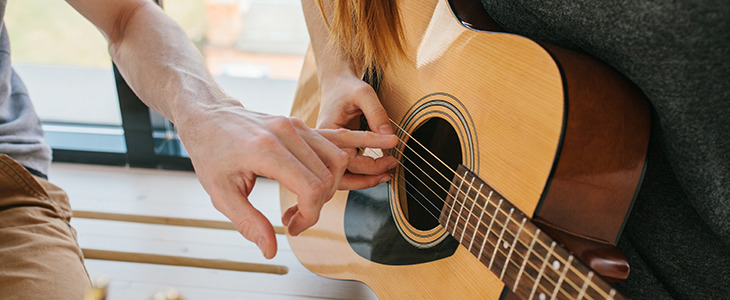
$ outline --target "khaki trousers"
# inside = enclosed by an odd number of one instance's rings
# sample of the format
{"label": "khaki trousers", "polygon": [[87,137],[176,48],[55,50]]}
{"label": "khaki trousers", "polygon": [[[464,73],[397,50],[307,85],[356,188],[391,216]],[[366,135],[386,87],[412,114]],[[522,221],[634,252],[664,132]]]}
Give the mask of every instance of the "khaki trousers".
{"label": "khaki trousers", "polygon": [[84,295],[91,285],[89,277],[84,265],[83,256],[76,239],[76,232],[70,225],[71,211],[67,195],[63,190],[44,179],[32,175],[23,167],[7,155],[0,154],[0,299],[83,299]]}

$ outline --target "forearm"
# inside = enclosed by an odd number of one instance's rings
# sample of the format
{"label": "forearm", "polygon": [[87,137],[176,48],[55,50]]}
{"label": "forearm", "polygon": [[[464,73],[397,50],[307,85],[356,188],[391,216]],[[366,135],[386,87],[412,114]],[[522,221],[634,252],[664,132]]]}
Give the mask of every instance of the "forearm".
{"label": "forearm", "polygon": [[109,51],[120,72],[138,96],[149,106],[169,119],[176,123],[198,112],[206,111],[202,108],[218,105],[225,101],[239,103],[222,92],[208,72],[201,55],[183,31],[159,9],[152,5],[144,5],[135,11],[129,18],[123,34],[115,40],[110,41]]}
{"label": "forearm", "polygon": [[127,1],[71,0],[70,3],[96,25],[106,37],[109,43],[109,51],[119,71],[139,98],[153,109],[177,124],[181,124],[195,118],[201,114],[218,105],[241,105],[238,101],[232,99],[223,93],[207,70],[201,55],[180,27],[172,20],[152,1]]}

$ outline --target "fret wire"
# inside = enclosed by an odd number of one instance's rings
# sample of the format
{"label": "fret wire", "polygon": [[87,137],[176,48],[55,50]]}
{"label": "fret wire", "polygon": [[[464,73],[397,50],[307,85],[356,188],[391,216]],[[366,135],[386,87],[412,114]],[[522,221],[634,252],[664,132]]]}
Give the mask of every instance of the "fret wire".
{"label": "fret wire", "polygon": [[[493,244],[490,240],[489,244],[492,246],[495,246],[495,249],[499,249],[499,253],[505,254],[498,246],[498,245]],[[505,262],[507,263],[506,264],[512,263],[515,267],[519,264],[513,261],[509,260]],[[550,277],[545,277],[545,278],[549,283],[554,284],[554,283]],[[529,279],[534,280],[528,273],[524,273]],[[538,287],[546,292],[548,292],[546,288],[542,286]],[[566,291],[565,291],[560,290],[564,293],[569,296]],[[531,263],[529,264],[534,267],[536,267]],[[483,243],[484,246],[485,241],[486,243],[486,238]],[[482,249],[481,249],[483,252],[483,246]],[[537,230],[539,231],[539,227]]]}
{"label": "fret wire", "polygon": [[[396,148],[392,149],[395,150],[399,152],[402,156],[410,161],[422,172],[425,173],[415,162],[405,155],[405,153]],[[414,150],[414,154],[415,154],[428,165],[432,169],[438,172],[438,170],[429,163],[422,157],[417,153]],[[459,190],[461,190],[461,185],[467,175],[463,176],[463,177],[458,174],[454,171],[451,172],[454,173],[457,178],[461,179],[460,181]],[[482,206],[478,205],[478,208],[483,209],[485,209],[487,205],[492,204],[492,203],[487,202],[486,204],[485,202],[485,207],[480,207]],[[499,212],[506,215],[505,211],[501,209],[497,209],[499,210],[495,213]],[[437,184],[441,190],[447,192],[448,195],[448,191],[444,189],[444,188]],[[416,140],[411,137],[411,138],[428,151],[429,150],[424,147]],[[404,143],[404,145],[412,150],[413,150],[411,147]],[[439,173],[442,177],[442,178],[447,179],[444,175]],[[436,183],[435,179],[428,177],[435,183]],[[542,241],[538,241],[543,245],[541,246],[546,247],[547,245],[542,244]],[[565,261],[560,258],[559,258],[563,264]],[[479,193],[478,195],[480,196],[484,196],[483,194]],[[424,185],[426,185],[430,190],[430,187],[424,183]],[[398,139],[402,142],[404,142],[405,141]],[[416,173],[410,172],[414,175]],[[575,274],[581,275],[583,275],[579,273]],[[410,136],[406,131],[405,133]],[[417,176],[416,177],[423,183]],[[449,185],[453,186],[453,183]],[[436,195],[436,193],[432,191],[435,195]],[[512,234],[511,230],[509,233]],[[401,165],[403,165],[402,162]],[[452,208],[453,210],[453,205]],[[504,224],[499,224],[502,225]]]}
{"label": "fret wire", "polygon": [[[410,185],[411,187],[415,187],[412,184],[405,180],[403,180],[404,183]],[[406,190],[406,193],[415,199],[416,199],[413,194],[412,194]],[[416,190],[421,196],[425,198],[425,194],[424,196],[420,191]],[[425,208],[425,207],[421,202],[417,201],[421,206]],[[433,215],[433,214],[429,212],[429,214],[435,218],[437,217]],[[532,279],[531,276],[528,274],[525,275],[528,277],[530,277],[530,279]],[[537,231],[539,235],[539,233],[540,229],[538,227]],[[510,262],[514,264],[516,263],[512,262]],[[523,263],[523,268],[524,266],[524,261]],[[490,245],[492,245],[491,243],[490,241]],[[534,240],[533,241],[534,243]],[[549,278],[548,279],[549,281]]]}
{"label": "fret wire", "polygon": [[518,275],[516,278],[515,283],[512,289],[514,293],[516,290],[525,266],[529,259],[529,257],[532,252],[533,247],[535,243],[535,240],[539,235],[541,231],[538,227],[534,236],[531,241],[528,249],[527,254],[523,259],[523,263],[521,265],[519,273],[518,271]]}
{"label": "fret wire", "polygon": [[[433,156],[448,168],[449,167],[442,162],[442,161],[416,140],[414,139],[406,132],[401,128],[402,131],[407,135]],[[444,178],[446,179],[444,175],[438,172],[439,171],[429,163],[422,158],[418,153],[414,151],[414,155],[415,154],[428,165],[438,173]],[[585,275],[584,275],[580,272],[577,270],[573,270],[574,268],[571,264],[571,271],[579,276],[579,278],[584,279],[585,279]],[[392,148],[395,150],[399,152],[402,156],[409,160],[410,160],[410,158],[406,156],[405,156],[403,152],[396,148]],[[597,291],[605,296],[605,292],[602,287],[598,287]],[[463,177],[457,174],[452,170],[456,177],[461,179],[462,182],[464,178],[465,180],[466,175]],[[565,263],[565,261],[562,257],[558,257],[558,260],[563,263]],[[505,214],[504,210],[498,209],[499,210],[494,213],[499,212]],[[567,281],[574,287],[576,286],[575,285],[571,280]],[[542,241],[538,241],[541,245],[541,246],[545,247],[546,245],[543,244]],[[411,147],[404,143],[405,146],[412,150],[413,150]],[[399,138],[400,142],[404,142],[403,140]],[[440,185],[439,186],[443,191],[444,189]],[[479,196],[484,196],[480,192]],[[485,203],[485,206],[489,204],[491,203]],[[512,234],[512,232],[508,230],[509,233]],[[419,169],[418,165],[414,163]],[[470,222],[467,226],[471,225]],[[477,206],[481,208],[481,205]],[[593,285],[592,281],[590,285]],[[422,168],[421,171],[423,172]],[[393,122],[392,119],[391,122]],[[411,162],[413,162],[412,159]]]}
{"label": "fret wire", "polygon": [[[404,130],[397,124],[394,121],[390,120],[392,122],[404,133],[407,135],[420,146],[445,166],[450,169],[447,165],[425,147],[418,141],[412,137],[409,133]],[[415,154],[428,165],[433,169],[446,180],[448,180],[448,178],[447,178],[436,169],[419,154],[418,153],[414,151],[414,155]],[[571,265],[570,267],[573,272],[578,275],[582,278],[585,278],[584,275],[576,270],[572,270],[573,266]],[[392,148],[395,150],[401,153],[402,156],[409,160],[411,159],[406,156],[405,156],[403,152],[396,148]],[[460,178],[463,180],[466,176],[462,177],[457,174],[453,171],[452,172],[457,176],[455,177]],[[558,260],[565,262],[562,257],[558,257]],[[409,149],[413,150],[411,147],[404,143],[404,146],[408,147]],[[605,292],[601,289],[598,290],[601,294]],[[567,281],[569,282],[575,287],[574,282],[573,284],[571,280]],[[423,172],[423,171],[418,165],[414,163],[419,169]],[[505,212],[498,208],[498,211],[503,213]],[[472,224],[467,222],[466,226],[470,226]],[[479,191],[477,195],[483,196]],[[541,243],[543,242],[542,241],[538,241],[542,244],[543,248],[545,245]],[[404,142],[403,140],[399,138],[400,142]],[[512,234],[512,232],[508,230],[509,233]],[[455,202],[459,200],[455,199]],[[486,206],[489,203],[485,203]],[[477,222],[481,221],[482,220],[478,220]],[[440,188],[443,190],[443,187]],[[481,207],[481,205],[478,206]],[[453,205],[452,208],[453,210]],[[462,208],[463,210],[463,205]]]}
{"label": "fret wire", "polygon": [[[528,260],[530,254],[535,253],[536,257],[540,257],[539,253],[534,251],[531,250],[533,249],[528,249],[529,251],[527,255],[524,259],[523,262],[521,269],[523,269],[525,265],[525,263],[529,261],[529,258]],[[490,241],[489,242],[490,245],[495,247],[495,250],[499,250],[498,251],[503,254],[506,254],[499,246],[497,243],[496,245]],[[485,245],[488,238],[485,238],[483,241],[479,256],[478,255],[478,260],[481,260],[481,254],[484,249],[484,245]],[[518,265],[515,261],[507,259],[504,267],[510,263],[517,267]],[[552,284],[556,284],[556,282],[553,282],[551,278],[549,277],[544,277],[546,281]],[[541,229],[537,228],[535,237],[539,236],[540,230]],[[560,291],[568,296],[569,296],[568,292],[564,290],[561,289]],[[529,279],[533,279],[528,273],[524,273]],[[536,241],[534,238],[530,244],[534,247],[534,242]],[[535,265],[533,265],[531,261],[529,264],[536,269],[537,269]],[[539,287],[542,289],[546,292],[549,292],[542,286]],[[496,258],[496,253],[492,255],[492,259]],[[489,232],[497,234],[496,233],[495,231],[491,231]],[[459,224],[453,223],[455,227]],[[517,253],[521,258],[521,253],[520,255],[518,251]],[[553,254],[557,254],[557,253],[553,251],[552,250]],[[519,282],[516,282],[515,288],[516,290],[517,283]],[[575,288],[575,285],[571,283],[571,286],[572,284]],[[487,267],[491,269],[491,266]],[[572,282],[569,279],[568,282]],[[457,227],[457,229],[461,229],[459,228]],[[549,258],[550,254],[548,254]],[[555,256],[553,257],[557,257],[559,256]],[[465,230],[465,227],[464,229],[461,230]],[[496,242],[499,243],[499,241]],[[542,262],[545,263],[545,261]],[[543,273],[545,273],[544,270]],[[522,218],[525,219],[527,218]]]}
{"label": "fret wire", "polygon": [[543,260],[543,262],[537,277],[535,280],[530,296],[528,299],[533,299],[536,289],[542,276],[547,262],[554,248],[555,248],[556,242],[552,241],[551,247],[547,254],[547,259]]}
{"label": "fret wire", "polygon": [[[413,174],[413,172],[411,171],[406,167],[401,163],[401,165],[403,165],[404,169],[405,169]],[[453,236],[454,234],[455,236],[455,231],[457,228],[456,226],[457,224],[455,219],[454,224],[455,228]],[[481,250],[482,252],[485,244],[483,243],[480,253],[480,257],[481,255]],[[425,208],[425,206],[421,203],[419,201],[419,204]],[[496,250],[497,249],[499,245],[494,245]],[[548,282],[549,280],[552,284],[552,281],[548,276]],[[422,180],[419,179],[420,182],[425,185]],[[425,196],[419,191],[419,192],[425,199]],[[491,225],[490,228],[487,232],[491,232]],[[500,200],[500,206],[503,200],[503,199]],[[497,210],[495,208],[495,217],[496,215]],[[445,205],[448,205],[448,203],[444,202]],[[409,183],[404,180],[407,184],[411,184]],[[431,203],[432,205],[434,204],[429,201],[427,202]],[[461,216],[458,216],[459,219],[461,219]],[[486,241],[486,236],[484,241],[485,243]],[[491,221],[494,222],[495,218]],[[511,233],[508,229],[507,232],[509,232]],[[432,215],[435,219],[436,217]],[[503,228],[503,233],[504,231],[504,226]],[[516,263],[512,262],[510,262],[514,264]],[[499,220],[496,221],[499,223]],[[490,196],[491,198],[491,194],[490,192]],[[455,197],[455,201],[457,200]],[[490,241],[490,245],[492,245],[491,243]],[[493,255],[492,260],[494,257]],[[496,208],[499,209],[499,207]],[[479,260],[481,259],[479,258],[478,258]],[[413,187],[412,184],[411,186]],[[453,205],[452,208],[453,210]],[[531,262],[530,264],[532,265]],[[514,210],[513,208],[512,210]],[[462,182],[463,184],[463,181]],[[432,192],[433,194],[433,191]],[[457,192],[458,194],[458,191]],[[465,199],[466,201],[466,198]],[[435,208],[435,205],[434,206]],[[430,215],[430,212],[429,213]]]}
{"label": "fret wire", "polygon": [[593,277],[594,273],[593,271],[589,271],[588,276],[587,275],[588,280],[586,280],[582,286],[579,294],[576,300],[581,300],[586,293],[586,292],[588,285],[588,283],[592,277]]}
{"label": "fret wire", "polygon": [[[485,211],[486,211],[486,209],[482,209],[478,220],[477,221],[477,225],[475,228],[473,236],[472,236],[468,250],[471,252],[471,249],[474,241],[478,232],[479,225],[481,225],[481,221]],[[486,201],[489,201],[493,193],[493,191],[490,191],[489,195]],[[480,186],[480,190],[481,192],[481,188]],[[475,198],[475,202],[477,201]]]}
{"label": "fret wire", "polygon": [[[458,198],[459,193],[462,192],[461,186],[463,185],[463,181],[461,182],[460,182],[456,192],[456,196],[454,196],[454,204],[451,205],[450,211],[448,215],[447,221],[447,225],[450,219],[453,214],[454,206],[455,208],[455,203]],[[443,203],[446,204],[446,202]],[[466,172],[465,173],[466,175]],[[447,192],[448,194],[448,191]],[[465,198],[466,200],[466,197]],[[463,206],[462,207],[463,209]],[[455,233],[455,230],[454,231]]]}
{"label": "fret wire", "polygon": [[[464,207],[468,198],[468,193],[471,189],[471,186],[476,178],[474,176],[471,181],[468,188],[467,192],[460,191],[464,194],[464,203],[460,203],[460,207],[457,217],[461,217]],[[456,237],[456,226],[455,225],[452,236]],[[468,171],[465,171],[464,176],[468,176]],[[457,202],[458,199],[455,197],[453,202]],[[468,217],[467,219],[467,224],[468,222]],[[459,242],[461,245],[461,240]],[[458,192],[457,190],[457,194],[458,196]],[[462,237],[463,239],[463,235],[462,233]]]}
{"label": "fret wire", "polygon": [[[421,144],[417,141],[418,140],[412,139],[433,156],[439,161],[443,164],[446,165],[437,157]],[[572,270],[575,268],[571,265],[567,264],[574,273],[581,277],[585,278],[583,274],[579,271],[575,270]],[[444,177],[443,174],[442,174],[431,165],[429,164],[431,163],[426,162],[426,164],[427,164],[432,168],[439,174],[443,177]],[[504,213],[504,211],[499,207],[496,208],[498,209],[494,212],[500,212]],[[599,289],[597,289],[598,292],[603,294],[604,293],[603,289],[599,287]],[[406,135],[410,136],[410,134],[409,134],[403,130],[396,124]],[[563,258],[558,256],[557,259],[564,262]],[[467,176],[465,175],[464,177],[460,177],[457,173],[456,176],[457,177],[462,179]],[[418,153],[414,152],[420,158],[425,161]],[[574,283],[570,280],[567,281],[571,283],[571,285],[573,285],[575,287]],[[544,247],[546,246],[541,242],[543,241],[539,241],[540,244]],[[470,226],[472,225],[470,222],[466,224],[466,226]],[[475,227],[475,236],[477,231],[476,230],[478,227],[478,225]],[[479,192],[478,191],[478,195],[483,197],[483,195]],[[480,215],[480,219],[477,220],[478,223],[481,222],[481,217]],[[507,231],[507,232],[512,233],[508,228]],[[411,148],[406,143],[405,146]],[[491,203],[485,203],[485,206],[489,204]],[[592,281],[591,283],[590,281],[589,284],[593,285]],[[483,208],[482,210],[482,214],[484,212]],[[415,165],[420,169],[417,164]],[[397,150],[400,152],[399,149],[394,149]],[[404,155],[403,156],[407,158],[409,158]],[[455,199],[455,201],[458,201],[458,199]],[[393,120],[390,121],[394,123],[396,122],[391,121]],[[481,207],[481,205],[479,205],[477,206]],[[462,234],[462,239],[463,237],[463,232]],[[444,178],[447,180],[449,179]],[[403,140],[400,141],[403,142]],[[467,197],[468,199],[468,194]],[[466,202],[466,197],[465,200]],[[467,220],[468,222],[468,217]]]}
{"label": "fret wire", "polygon": [[[417,143],[423,149],[448,169],[451,170],[451,168],[446,164],[437,156],[434,154],[427,148],[417,140],[414,138],[405,130],[398,124],[396,122],[389,118],[389,121],[395,125],[406,135],[411,139]],[[398,136],[399,141],[403,142],[404,146],[409,148],[410,149],[422,160],[440,175],[445,179],[450,182],[449,180],[427,161],[422,157],[415,151],[406,143],[399,137]],[[464,178],[469,173],[465,173],[464,177],[459,177],[459,176],[456,172],[452,170],[451,172],[454,173],[455,176],[459,178],[463,181]],[[499,206],[498,206],[494,216],[493,215],[492,223],[496,217],[496,212],[499,211],[504,212],[500,210]],[[396,150],[401,153],[401,155],[407,158],[404,154],[403,152],[396,148],[392,149]],[[489,232],[489,230],[485,236],[484,237],[486,241]],[[583,275],[579,272],[575,272],[580,276],[582,276]],[[458,200],[455,196],[454,198],[454,203]],[[500,246],[499,245],[495,245],[495,249],[496,249]],[[510,216],[511,216],[513,208],[512,208],[510,212]],[[468,223],[464,226],[468,226],[472,224]],[[509,217],[506,222],[504,223],[509,223]],[[502,233],[505,233],[503,232],[506,227],[503,227]],[[480,250],[480,254],[479,256],[480,258],[482,252]],[[562,260],[562,258],[558,257],[558,259]],[[491,263],[490,261],[490,267],[489,267],[491,270]],[[484,195],[478,194],[479,196],[483,196]],[[455,227],[457,227],[456,224],[456,220],[455,223]],[[553,240],[553,247],[555,243]],[[500,199],[500,205],[501,203],[502,199],[501,201]],[[482,209],[486,209],[481,207],[480,207]],[[542,241],[539,242],[542,244]],[[448,192],[447,190],[447,194],[449,194]],[[486,207],[487,203],[485,203]],[[452,205],[452,209],[453,211],[453,207]],[[462,216],[458,216],[459,218]],[[478,220],[478,222],[480,221],[482,220]],[[490,226],[491,228],[491,224],[490,222]],[[501,241],[501,237],[500,235],[500,239]],[[545,246],[543,243],[543,247]],[[492,257],[493,261],[494,257]],[[445,201],[444,204],[446,204]],[[572,265],[571,268],[572,270]],[[573,286],[572,282],[571,283]]]}
{"label": "fret wire", "polygon": [[499,204],[498,204],[496,209],[495,208],[495,213],[492,217],[492,219],[489,225],[488,229],[486,233],[483,237],[484,239],[479,254],[477,258],[480,262],[481,260],[481,256],[483,252],[485,244],[488,239],[488,235],[492,232],[491,229],[496,217],[496,210],[498,210],[502,203],[503,203],[503,199],[500,199]]}
{"label": "fret wire", "polygon": [[[394,148],[394,150],[398,151],[401,155],[415,165],[421,172],[425,173],[415,162],[408,157],[403,152],[396,148]],[[461,187],[464,181],[468,174],[468,171],[465,171],[465,175],[462,177],[455,173],[457,178],[461,178],[458,189],[460,192],[462,189]],[[450,205],[451,209],[449,215],[447,219],[447,223],[450,222],[450,218],[453,213],[454,205],[449,204],[444,202],[445,205]],[[415,177],[435,195],[437,195],[433,190],[417,176]],[[438,185],[440,189],[448,194],[450,193],[438,184],[434,179],[429,177],[432,181]],[[430,166],[433,170],[438,171],[432,166],[427,162],[419,155],[414,151],[415,154]],[[487,202],[485,202],[485,206],[483,209],[480,204],[478,207],[483,211],[486,207],[488,205],[493,203]],[[405,166],[403,163],[399,162],[408,172],[415,175],[415,173],[409,170]],[[498,211],[495,211],[495,218],[497,212],[501,212],[504,213],[504,211],[499,208],[498,207]],[[478,195],[483,196],[480,191],[479,193],[478,191]],[[458,199],[459,198],[455,197],[455,203]],[[446,179],[441,173],[440,175],[445,179]],[[468,199],[468,195],[466,195],[465,199]],[[472,225],[469,223],[467,223],[467,226]],[[451,184],[449,184],[453,187],[455,185]],[[508,230],[509,233],[512,234],[512,232]],[[475,180],[476,177],[471,178]],[[435,206],[434,204],[434,207],[439,208]],[[492,192],[494,191],[490,191],[490,193]],[[498,224],[502,225],[501,223]],[[411,150],[413,150],[412,147]],[[479,219],[478,222],[480,221]]]}
{"label": "fret wire", "polygon": [[500,280],[502,280],[508,265],[507,261],[509,261],[514,250],[517,242],[519,240],[519,236],[522,230],[527,219],[526,217],[523,217],[520,227],[514,239],[509,252],[505,261],[505,266],[502,271],[500,276]]}
{"label": "fret wire", "polygon": [[[465,222],[466,224],[470,224],[469,222],[470,218],[473,214],[473,210],[475,205],[477,201],[476,202],[476,198],[475,201],[473,201]],[[466,230],[463,230],[459,242],[461,244],[463,240]],[[476,177],[473,177],[470,183],[469,191],[471,188]],[[468,193],[464,193],[466,194],[465,203],[468,197]],[[480,191],[482,186],[483,188],[483,184],[481,184],[479,192]],[[459,214],[461,215],[461,211]]]}
{"label": "fret wire", "polygon": [[[497,242],[497,244],[493,244],[490,240],[489,244],[495,247],[495,250],[490,260],[490,264],[488,267],[490,270],[494,259],[496,258],[496,254],[497,248],[501,254],[505,254],[500,247],[499,243],[501,242],[502,235],[500,238]],[[530,254],[534,253],[536,258],[542,259],[541,255],[537,252],[531,250],[528,254],[524,259],[523,264],[526,261],[530,263],[528,264],[537,270],[537,266],[528,261],[527,258]],[[482,251],[484,250],[484,246],[489,236],[485,235],[483,240],[482,247],[478,256],[478,260],[481,260]],[[552,284],[555,284],[551,277],[544,277],[546,281]],[[505,228],[507,228],[506,232],[512,232],[508,229],[508,225],[502,228],[501,234],[505,232]],[[566,280],[570,285],[577,289],[577,286],[570,280]],[[494,233],[496,236],[496,232],[490,228],[486,233]],[[516,266],[519,265],[515,262],[511,260],[508,262]],[[501,222],[495,218],[491,221],[493,222],[496,220],[497,225]],[[534,242],[540,239],[533,239],[531,244],[533,244],[533,250],[534,248]],[[577,269],[574,270],[572,265],[570,265],[570,269],[576,273]],[[561,289],[561,292],[567,295],[567,291]],[[507,216],[509,221],[511,219],[511,214]],[[522,256],[518,251],[518,257],[522,258]],[[525,273],[530,279],[532,279],[529,274]],[[455,220],[454,227],[458,225]],[[553,254],[558,254],[553,251],[552,250]],[[558,258],[561,256],[552,256]],[[539,227],[536,232],[539,232]],[[520,244],[525,245],[521,242],[520,240]],[[547,249],[546,246],[542,248]],[[576,274],[581,275],[580,272]],[[537,237],[538,233],[534,236]],[[501,206],[501,202],[500,204],[497,206]],[[540,287],[545,289],[542,286]],[[513,210],[515,209],[511,209],[511,211]],[[550,255],[549,253],[548,259]]]}
{"label": "fret wire", "polygon": [[[402,166],[409,172],[413,174],[413,172],[411,171],[401,163]],[[496,213],[501,210],[499,206],[495,210],[495,216],[496,218]],[[484,244],[483,242],[482,248],[480,252],[480,255],[478,259],[480,259],[481,255],[481,251],[483,251]],[[454,223],[455,226],[453,235],[455,235],[456,225],[456,220]],[[462,185],[464,181],[461,181],[460,184],[459,190],[463,190],[461,188],[461,183]],[[426,185],[421,179],[417,177],[422,184]],[[488,233],[491,232],[491,222],[490,224],[490,229],[488,229]],[[495,247],[495,249],[497,249],[499,245],[494,245]],[[429,201],[427,202],[431,203],[434,207],[438,208]],[[501,225],[501,224],[498,219],[497,222],[497,223]],[[432,189],[431,191],[435,196],[435,191],[434,193]],[[511,234],[511,230],[510,232],[508,228],[507,231],[508,232]],[[552,281],[548,276],[548,280],[552,282]],[[572,284],[570,285],[575,285],[571,282],[573,281],[568,281]],[[465,196],[465,200],[468,199],[468,194],[466,198]],[[455,198],[454,198],[456,202],[459,199]],[[445,205],[449,205],[448,203],[444,202]],[[495,220],[495,218],[493,218],[492,222],[496,221]],[[454,205],[451,206],[452,210],[453,210]],[[491,196],[491,192],[493,192],[494,191],[490,191],[490,198]],[[458,216],[459,219],[461,219],[461,216]],[[503,233],[505,228],[506,227],[503,227]],[[468,226],[472,224],[470,224],[465,225]],[[423,206],[420,202],[419,204],[420,204]],[[493,255],[492,260],[494,257]],[[504,199],[500,200],[503,201],[503,200]],[[532,265],[532,263],[529,264]],[[459,192],[458,190],[457,193]],[[451,213],[449,216],[450,217]],[[434,217],[436,218],[435,215]],[[489,268],[491,268],[490,266]],[[430,191],[430,188],[429,189]],[[462,206],[463,208],[463,205]],[[486,240],[486,237],[485,238]],[[491,242],[490,243],[491,245]]]}
{"label": "fret wire", "polygon": [[[508,261],[505,263],[511,264],[516,267],[519,265],[516,262],[512,261]],[[534,280],[531,275],[525,272],[524,275],[531,280],[535,281]],[[548,290],[543,286],[539,286],[538,289],[543,291],[548,292]],[[552,284],[553,284],[552,280],[548,277],[546,277],[547,281]],[[506,254],[501,250],[503,249],[499,249],[499,253],[504,254]],[[490,241],[490,245],[493,246],[495,245]],[[482,261],[481,262],[486,266],[486,262]],[[563,293],[566,293],[564,290]]]}
{"label": "fret wire", "polygon": [[[507,215],[507,219],[504,223],[508,225],[503,225],[500,220],[495,217],[492,221],[498,225],[502,225],[504,230],[511,235],[512,231],[509,228],[508,224],[509,220],[515,220],[511,217],[512,213]],[[572,264],[566,264],[569,266],[569,270],[580,277],[581,279],[585,278],[583,274],[580,270],[576,269]],[[536,238],[538,233],[536,233],[530,244],[534,244],[532,249],[534,249],[535,242],[540,245],[543,249],[547,249],[544,244],[541,240]],[[540,254],[532,250],[524,257],[521,253],[518,252],[518,257],[523,258],[527,262],[527,256],[534,253],[536,258],[543,259]],[[576,289],[579,287],[570,279],[566,281],[574,288]],[[561,262],[566,262],[562,258],[562,256],[554,256],[557,260]],[[496,206],[495,211],[503,211],[501,205]],[[514,240],[518,240],[521,245],[526,246],[518,237]],[[490,228],[486,233],[496,233]],[[533,237],[532,233],[527,232],[527,237]],[[550,277],[547,277],[547,279],[550,283],[554,283]],[[473,224],[469,223],[464,225],[468,227],[471,226],[473,227]],[[536,268],[530,261],[529,265]],[[604,291],[596,289],[600,293]],[[489,238],[485,234],[485,239]],[[595,283],[591,282],[589,284],[593,285]],[[494,246],[498,247],[499,245]],[[490,223],[490,225],[494,225]],[[601,287],[596,286],[599,288]],[[536,229],[539,230],[539,228]],[[491,245],[491,240],[490,243]]]}
{"label": "fret wire", "polygon": [[551,300],[556,298],[558,291],[560,288],[564,279],[568,269],[569,269],[569,265],[572,260],[573,260],[574,256],[570,255],[568,259],[568,264],[564,265],[563,270],[556,284],[555,288],[551,297]]}
{"label": "fret wire", "polygon": [[[411,183],[405,180],[403,180],[404,183],[409,185],[412,187],[414,187]],[[415,196],[406,190],[407,194],[414,198],[415,199],[417,199]],[[416,189],[416,191],[422,196],[420,197],[426,198],[420,191]],[[421,202],[417,201],[421,206],[425,208],[425,207]],[[435,218],[437,217],[430,213],[430,211],[429,210],[429,214]],[[482,247],[481,251],[482,250],[483,250],[485,244],[483,242]],[[490,192],[489,196],[490,198],[493,192]],[[537,230],[539,235],[539,233],[540,229],[538,228]],[[409,169],[404,166],[404,167],[407,171]],[[529,274],[526,276],[530,277]],[[483,241],[486,242],[486,239]],[[500,204],[501,206],[501,202],[500,200]],[[491,243],[490,241],[490,245],[492,245]],[[513,262],[512,262],[513,264],[515,263]]]}
{"label": "fret wire", "polygon": [[[398,124],[396,122],[389,118],[389,121],[398,127],[398,129],[406,135],[423,149],[454,174],[455,177],[463,181],[466,176],[462,177],[458,174],[445,163],[437,156],[433,153],[416,139],[412,136]],[[418,157],[443,178],[449,182],[451,182],[451,180],[441,173],[432,165],[410,146],[399,136],[397,137],[399,141],[407,148],[411,150]],[[415,164],[409,157],[405,156],[405,153],[396,147],[391,149],[397,151],[401,154],[401,155],[410,161]],[[435,180],[431,178],[432,181],[436,182]],[[503,211],[499,211],[501,212],[507,214]]]}
{"label": "fret wire", "polygon": [[[428,201],[428,198],[419,191],[416,189],[423,198],[426,199],[425,201],[432,205],[435,209],[441,209],[435,205],[435,204],[430,201]],[[399,162],[398,162],[406,171],[410,173],[415,175],[415,173],[406,167],[403,163]],[[422,180],[416,176],[416,179],[422,184],[428,188],[428,185]],[[404,177],[404,182],[405,182],[415,189],[415,186],[407,182]],[[434,191],[429,188],[429,191],[436,196],[438,196]],[[459,186],[459,190],[464,190],[460,188],[463,181],[462,181]],[[443,201],[444,205],[450,205],[450,204]],[[434,218],[438,219],[437,217],[432,214],[431,214]],[[494,191],[490,191],[490,193],[489,198],[493,192]],[[425,206],[419,202],[420,205],[425,208]],[[451,206],[452,212],[454,207],[452,204]],[[449,216],[450,219],[450,216],[454,213],[450,213]],[[446,222],[450,223],[449,219]],[[450,194],[447,190],[447,194],[449,194],[450,196]],[[482,213],[484,212],[483,210]]]}
{"label": "fret wire", "polygon": [[505,226],[503,226],[499,237],[497,242],[495,246],[495,249],[492,255],[488,268],[491,269],[494,260],[496,256],[496,253],[499,248],[501,244],[502,240],[505,230],[507,227],[512,215],[514,211],[513,207],[510,211],[509,215],[505,222]]}

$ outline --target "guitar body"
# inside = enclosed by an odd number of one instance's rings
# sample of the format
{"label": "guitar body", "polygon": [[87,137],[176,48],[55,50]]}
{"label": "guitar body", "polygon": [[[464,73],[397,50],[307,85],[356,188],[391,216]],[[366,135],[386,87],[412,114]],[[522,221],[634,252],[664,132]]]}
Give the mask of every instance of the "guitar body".
{"label": "guitar body", "polygon": [[[439,211],[445,206],[429,199],[445,196],[457,165],[464,165],[530,219],[574,253],[588,265],[601,267],[600,253],[613,253],[608,248],[616,243],[641,180],[649,134],[649,113],[640,91],[609,67],[587,57],[511,34],[472,30],[458,21],[447,1],[399,1],[402,13],[407,56],[385,66],[383,79],[375,88],[402,142],[391,154],[402,162],[391,182],[363,191],[339,191],[323,208],[319,222],[315,226],[289,241],[299,260],[312,271],[325,277],[365,282],[381,299],[499,299],[509,291],[499,276],[478,260],[473,251],[463,243],[465,230],[460,235],[438,223]],[[292,112],[313,126],[312,114],[317,114],[319,98],[315,72],[303,71],[295,105],[305,109]],[[426,183],[412,174],[439,164],[449,166],[436,172],[426,171],[428,178],[449,174],[445,178]],[[282,209],[292,206],[297,197],[282,187],[281,193]],[[628,269],[609,262],[606,273],[610,275],[612,266],[619,279]],[[415,150],[420,142],[429,151]],[[576,237],[590,243],[573,243]]]}

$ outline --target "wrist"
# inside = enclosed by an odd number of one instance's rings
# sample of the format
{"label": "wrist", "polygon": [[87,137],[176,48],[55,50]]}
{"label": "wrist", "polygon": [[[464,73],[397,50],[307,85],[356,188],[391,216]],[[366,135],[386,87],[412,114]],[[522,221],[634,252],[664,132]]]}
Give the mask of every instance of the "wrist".
{"label": "wrist", "polygon": [[340,69],[323,72],[319,75],[319,84],[321,90],[329,90],[335,88],[353,80],[361,80],[361,77],[356,74],[352,69],[348,68],[340,68]]}
{"label": "wrist", "polygon": [[343,79],[355,78],[360,79],[357,73],[355,70],[355,66],[352,60],[340,59],[334,60],[328,60],[326,64],[319,64],[317,67],[317,73],[319,81],[321,86],[326,85],[337,82]]}
{"label": "wrist", "polygon": [[175,112],[173,122],[177,127],[182,128],[191,126],[195,126],[195,124],[200,124],[213,117],[216,112],[233,109],[243,109],[244,107],[241,102],[231,97],[221,93],[221,95],[212,95],[206,101],[204,97],[198,98],[198,101],[197,101],[183,105]]}

